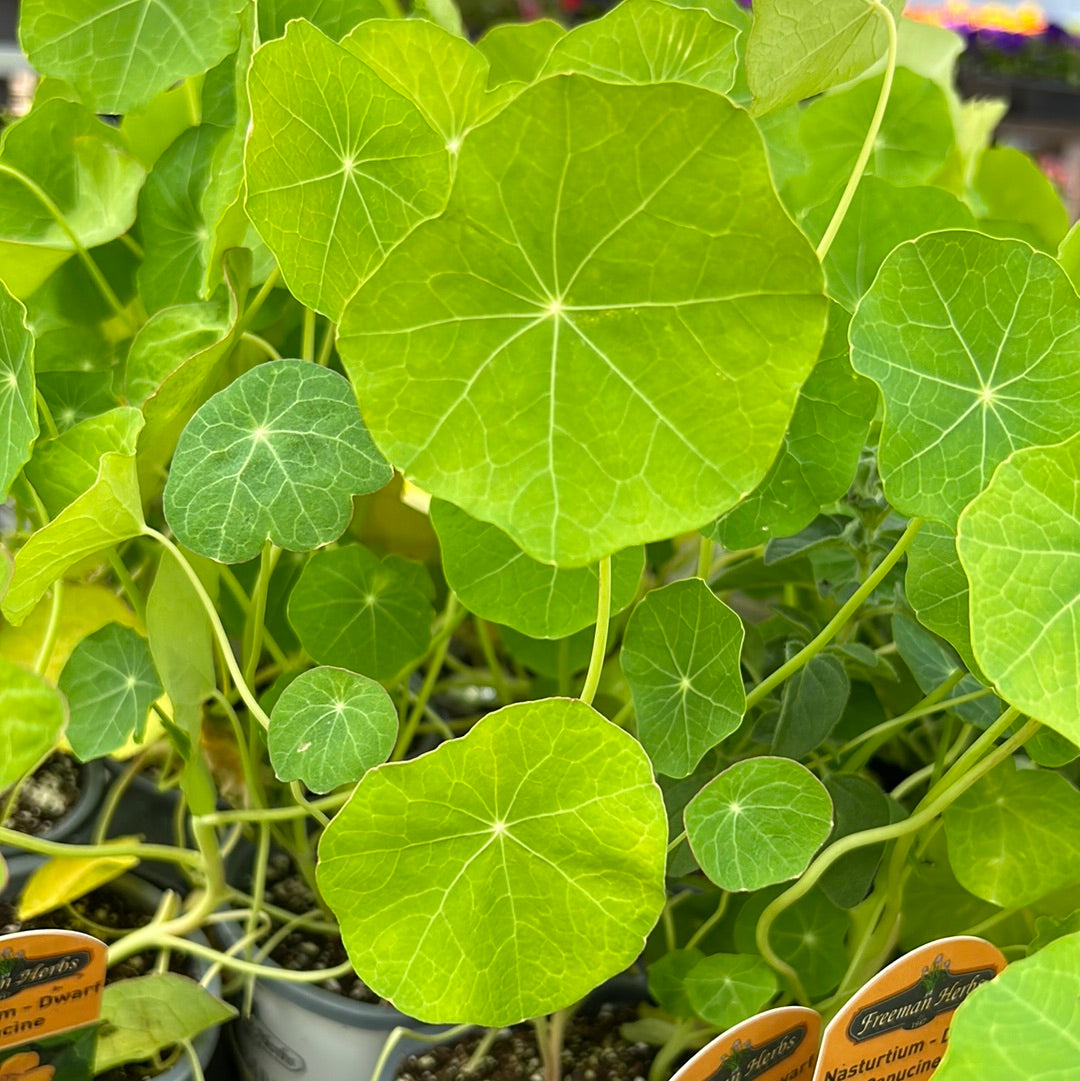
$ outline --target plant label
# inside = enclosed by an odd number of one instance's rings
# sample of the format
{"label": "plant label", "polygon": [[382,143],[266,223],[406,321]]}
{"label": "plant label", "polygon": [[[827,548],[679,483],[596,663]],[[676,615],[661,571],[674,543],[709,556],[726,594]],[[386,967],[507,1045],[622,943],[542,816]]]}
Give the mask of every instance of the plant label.
{"label": "plant label", "polygon": [[953,1012],[973,990],[994,978],[1007,964],[999,949],[981,939],[966,936],[935,940],[899,958],[861,988],[827,1026],[813,1081],[846,1081],[850,1079],[923,1078],[931,1075],[945,1054]]}
{"label": "plant label", "polygon": [[673,1076],[672,1081],[809,1081],[813,1069],[821,1031],[821,1018],[815,1011],[804,1007],[790,1006],[762,1012],[729,1029],[708,1044]]}
{"label": "plant label", "polygon": [[87,934],[68,931],[36,930],[0,937],[0,1078],[16,1081],[90,1081],[106,971],[106,946]]}

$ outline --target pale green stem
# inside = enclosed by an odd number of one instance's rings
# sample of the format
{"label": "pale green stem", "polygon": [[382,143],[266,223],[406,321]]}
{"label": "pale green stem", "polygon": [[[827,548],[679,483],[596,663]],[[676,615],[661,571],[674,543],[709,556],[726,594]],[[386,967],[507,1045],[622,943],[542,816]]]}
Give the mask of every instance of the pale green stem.
{"label": "pale green stem", "polygon": [[259,704],[245,680],[234,655],[227,635],[212,601],[198,576],[177,546],[165,536],[151,527],[144,526],[145,535],[152,537],[164,546],[174,555],[200,600],[210,620],[222,657],[237,690],[252,716],[265,728],[269,728],[269,718]]}
{"label": "pale green stem", "polygon": [[315,361],[316,315],[313,309],[305,307],[303,312],[302,333],[302,358],[310,362]]}
{"label": "pale green stem", "polygon": [[241,340],[250,344],[262,350],[270,360],[276,361],[281,359],[281,355],[277,349],[268,341],[264,338],[248,331],[244,331],[240,336]]}
{"label": "pale green stem", "polygon": [[234,330],[235,335],[240,336],[245,332],[278,283],[280,276],[280,270],[276,267],[268,276],[251,302],[244,311]]}
{"label": "pale green stem", "polygon": [[815,638],[792,658],[764,680],[747,695],[746,704],[747,712],[763,700],[774,689],[799,670],[827,646],[905,554],[922,526],[923,519],[914,517],[898,541],[859,588]]}
{"label": "pale green stem", "polygon": [[[848,835],[831,845],[817,857],[800,879],[791,887],[771,902],[762,913],[757,926],[756,939],[759,952],[774,969],[790,980],[799,1001],[808,1001],[796,972],[775,953],[768,938],[774,919],[808,893],[830,867],[846,854],[864,847],[912,835],[931,822],[967,790],[1029,738],[1038,728],[1038,722],[1031,722],[1018,733],[966,770],[955,781],[950,778],[959,765],[944,777],[936,792],[929,792],[916,811],[904,821]],[[1016,712],[1010,709],[991,727],[998,731],[990,737],[991,744],[1003,727],[1015,720]],[[973,745],[968,754],[977,749]]]}
{"label": "pale green stem", "polygon": [[724,892],[713,914],[703,922],[690,938],[686,945],[687,949],[695,948],[724,916],[730,900],[730,893]]}
{"label": "pale green stem", "polygon": [[697,577],[701,578],[708,584],[710,571],[712,564],[713,552],[715,547],[714,543],[710,538],[702,536],[699,542],[697,570]]}
{"label": "pale green stem", "polygon": [[19,170],[6,163],[0,163],[0,173],[8,175],[22,184],[35,196],[67,236],[76,254],[106,301],[113,310],[129,327],[133,332],[139,328],[131,315],[125,308],[93,259],[58,206],[38,184]]}
{"label": "pale green stem", "polygon": [[327,321],[316,359],[317,363],[322,366],[328,366],[333,350],[335,334],[335,323]]}
{"label": "pale green stem", "polygon": [[62,578],[58,578],[53,585],[49,617],[44,636],[40,644],[34,663],[34,669],[37,674],[44,675],[53,651],[58,635],[63,600],[64,582]]}
{"label": "pale green stem", "polygon": [[351,796],[351,791],[329,795],[315,801],[309,801],[307,806],[241,809],[215,812],[200,816],[194,816],[196,821],[209,826],[217,826],[265,822],[279,822],[308,817],[313,809],[323,812],[340,808]]}
{"label": "pale green stem", "polygon": [[146,620],[146,604],[141,591],[118,553],[113,547],[106,552],[106,558],[122,589],[129,601],[140,623],[145,626]]}
{"label": "pale green stem", "polygon": [[348,975],[354,972],[351,962],[347,961],[331,968],[318,970],[298,970],[286,969],[274,964],[262,964],[245,960],[179,936],[170,931],[159,931],[153,941],[154,949],[163,944],[177,951],[206,959],[226,969],[268,980],[297,983],[315,983]]}
{"label": "pale green stem", "polygon": [[319,808],[307,798],[299,781],[292,781],[289,786],[295,802],[307,812],[308,817],[313,818],[323,827],[330,825],[330,818]]}
{"label": "pale green stem", "polygon": [[888,47],[885,70],[876,108],[862,146],[838,205],[816,250],[819,260],[823,261],[831,247],[848,211],[875,145],[887,109],[896,68],[898,43],[896,22],[890,11],[878,0],[864,0],[885,20],[888,36]]}
{"label": "pale green stem", "polygon": [[265,617],[269,585],[281,553],[281,549],[268,540],[264,544],[260,554],[260,565],[253,591],[251,608],[246,618],[243,637],[245,662],[243,670],[244,680],[249,686],[253,685],[262,651]]}
{"label": "pale green stem", "polygon": [[668,1038],[657,1052],[649,1071],[648,1081],[662,1081],[670,1076],[672,1066],[677,1056],[687,1048],[689,1040],[696,1026],[696,1021],[692,1019],[684,1019],[677,1022]]}
{"label": "pale green stem", "polygon": [[434,1034],[423,1033],[400,1026],[391,1031],[372,1070],[369,1081],[382,1081],[384,1071],[401,1040],[407,1037],[426,1044],[432,1044],[452,1040],[467,1033],[477,1026],[469,1024],[459,1024],[443,1032]]}
{"label": "pale green stem", "polygon": [[599,572],[597,618],[591,655],[588,669],[580,698],[588,705],[592,704],[600,679],[607,650],[611,603],[611,588],[612,580],[611,557],[603,557],[599,564]]}
{"label": "pale green stem", "polygon": [[469,1059],[462,1069],[463,1074],[472,1074],[477,1070],[496,1039],[502,1030],[497,1028],[492,1028],[487,1031],[478,1043]]}
{"label": "pale green stem", "polygon": [[47,433],[50,438],[56,438],[59,434],[56,424],[49,407],[39,388],[35,387],[35,395],[37,406]]}
{"label": "pale green stem", "polygon": [[191,1042],[184,1040],[181,1045],[189,1065],[192,1077],[192,1081],[205,1081],[205,1076],[202,1069],[201,1063],[195,1050]]}
{"label": "pale green stem", "polygon": [[[231,569],[223,564],[218,567],[219,578],[233,596],[246,618],[250,613],[252,604],[251,600]],[[287,656],[264,625],[263,634],[264,644],[274,661],[282,668],[289,668],[289,660]]]}
{"label": "pale green stem", "polygon": [[509,704],[512,699],[502,666],[497,657],[494,647],[488,622],[474,615],[474,625],[479,643],[486,663],[491,674],[492,683],[501,704]]}

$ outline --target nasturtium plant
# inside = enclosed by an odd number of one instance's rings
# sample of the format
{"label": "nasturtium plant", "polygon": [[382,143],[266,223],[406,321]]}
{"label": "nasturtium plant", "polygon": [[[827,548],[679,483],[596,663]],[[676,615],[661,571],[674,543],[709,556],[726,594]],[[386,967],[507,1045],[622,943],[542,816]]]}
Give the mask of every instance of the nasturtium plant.
{"label": "nasturtium plant", "polygon": [[[19,36],[44,77],[29,113],[0,132],[0,845],[59,858],[67,870],[29,892],[38,911],[135,862],[197,884],[193,898],[109,943],[114,962],[165,945],[178,955],[203,923],[236,922],[244,950],[197,949],[260,995],[264,980],[359,981],[420,1021],[497,1027],[531,1017],[539,1033],[538,1081],[557,1081],[568,1012],[628,966],[647,973],[653,998],[622,1031],[657,1047],[649,1081],[666,1081],[686,1056],[753,1012],[792,1002],[832,1015],[898,952],[946,935],[977,934],[1021,958],[959,1011],[943,1068],[964,1076],[1021,1060],[1041,1077],[1061,1068],[994,1013],[1036,1017],[1048,1046],[1072,1028],[1064,980],[1077,928],[1080,530],[1080,234],[1031,158],[993,142],[1005,103],[960,99],[957,35],[904,20],[893,0],[627,0],[605,14],[488,28],[448,0],[48,0],[25,0]],[[148,1055],[227,1015],[203,991],[157,978],[107,1000],[101,1068]],[[69,754],[123,758],[84,846],[24,834],[23,799]],[[170,845],[118,834],[126,791],[146,765],[179,802]],[[337,920],[349,961],[299,974],[266,961],[274,940]],[[271,871],[287,860],[316,895],[294,919],[266,895]]]}
{"label": "nasturtium plant", "polygon": [[306,550],[337,540],[348,524],[352,495],[374,491],[389,481],[392,471],[372,445],[347,384],[338,374],[302,360],[285,360],[255,367],[203,405],[186,427],[178,445],[164,493],[166,518],[181,540],[195,552],[229,564],[253,558],[267,540],[290,550]]}
{"label": "nasturtium plant", "polygon": [[407,1012],[432,1022],[470,1017],[494,1027],[568,1006],[604,976],[619,972],[636,957],[662,905],[666,823],[659,793],[641,746],[582,702],[555,699],[509,706],[479,721],[468,735],[414,761],[370,770],[328,829],[320,846],[319,884],[339,920],[351,959],[369,986]]}

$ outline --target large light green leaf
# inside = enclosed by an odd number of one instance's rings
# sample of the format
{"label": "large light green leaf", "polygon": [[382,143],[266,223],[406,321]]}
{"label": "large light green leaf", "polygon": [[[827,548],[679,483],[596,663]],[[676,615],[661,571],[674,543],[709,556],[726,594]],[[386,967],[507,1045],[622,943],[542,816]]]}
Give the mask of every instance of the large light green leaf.
{"label": "large light green leaf", "polygon": [[190,1040],[205,1029],[222,1024],[235,1016],[236,1011],[193,980],[170,971],[136,978],[117,981],[106,988],[102,1000],[101,1016],[106,1023],[103,1034],[99,1036],[94,1061],[95,1074],[103,1073],[119,1065],[148,1058],[180,1042]]}
{"label": "large light green leaf", "polygon": [[961,514],[957,544],[960,559],[969,581],[972,645],[979,666],[1008,702],[1060,732],[1075,743],[1080,743],[1080,492],[1076,480],[1080,473],[1080,435],[1058,446],[1018,451],[999,467],[988,489]]}
{"label": "large light green leaf", "polygon": [[60,677],[59,688],[68,701],[71,716],[66,736],[75,754],[84,762],[119,750],[133,736],[138,741],[144,732],[149,708],[162,691],[145,638],[131,628],[111,623],[86,638],[75,647]]}
{"label": "large light green leaf", "polygon": [[755,547],[772,537],[791,536],[810,524],[823,508],[841,498],[851,485],[879,399],[874,383],[856,374],[851,366],[847,338],[849,319],[840,306],[832,303],[820,358],[801,389],[779,453],[761,484],[705,532],[730,550]]}
{"label": "large light green leaf", "polygon": [[393,554],[381,559],[362,545],[352,544],[315,553],[304,568],[289,598],[288,619],[308,654],[319,663],[354,670],[375,679],[389,679],[423,654],[430,642],[434,589],[424,567]]}
{"label": "large light green leaf", "polygon": [[620,661],[633,697],[638,736],[659,773],[679,777],[690,774],[706,752],[738,728],[746,705],[739,658],[744,635],[741,619],[711,592],[703,580],[695,578],[672,583],[648,593],[633,611],[626,630]]}
{"label": "large light green leaf", "polygon": [[[939,188],[922,186],[900,187],[874,175],[863,178],[825,260],[827,284],[830,295],[849,310],[853,310],[858,301],[871,285],[883,261],[897,244],[928,232],[956,228],[976,228],[975,219],[970,209],[955,196]],[[822,235],[828,224],[828,216],[820,211],[807,222],[813,235]]]}
{"label": "large light green leaf", "polygon": [[657,0],[625,0],[601,19],[583,24],[556,41],[540,74],[545,75],[574,71],[608,82],[629,83],[685,82],[724,94],[731,90],[735,78],[737,29],[703,10],[675,7]]}
{"label": "large light green leaf", "polygon": [[301,20],[290,25],[284,37],[257,50],[249,78],[253,126],[246,146],[247,212],[280,265],[284,280],[300,301],[337,321],[346,300],[394,246],[422,220],[439,213],[445,204],[450,180],[450,157],[444,142],[413,104],[389,87],[361,60]]}
{"label": "large light green leaf", "polygon": [[[859,74],[884,55],[889,40],[885,16],[864,0],[756,0],[747,49],[747,74],[756,112],[761,113],[808,98]],[[884,7],[898,20],[904,5],[903,0],[885,0]]]}
{"label": "large light green leaf", "polygon": [[954,527],[962,508],[985,487],[993,470],[1009,453],[1021,447],[1056,442],[1080,429],[1080,383],[1075,376],[1080,357],[1080,300],[1059,264],[1021,242],[995,239],[968,231],[945,231],[900,245],[885,261],[874,284],[861,300],[851,325],[852,362],[856,370],[878,382],[886,405],[878,460],[886,492],[894,506],[903,513],[924,516]]}
{"label": "large light green leaf", "polygon": [[416,106],[432,128],[442,136],[448,151],[455,155],[467,132],[506,100],[507,92],[487,92],[489,68],[486,58],[469,41],[426,20],[377,19],[362,23],[340,43],[375,72],[383,82]]}
{"label": "large light green leaf", "polygon": [[[511,626],[532,638],[563,638],[595,622],[597,610],[598,572],[596,567],[565,569],[533,560],[497,527],[478,520],[446,501],[432,500],[431,520],[438,534],[444,570],[449,584],[464,605],[482,618]],[[612,612],[622,611],[634,598],[642,575],[643,555],[640,547],[617,553],[612,561]]]}
{"label": "large light green leaf", "polygon": [[1080,932],[1055,940],[1034,956],[1009,964],[997,978],[975,990],[959,1007],[950,1026],[948,1050],[934,1074],[935,1081],[994,1081],[1017,1078],[1026,1081],[1072,1081],[1080,1055]]}
{"label": "large light green leaf", "polygon": [[801,874],[832,828],[832,803],[824,786],[806,767],[786,758],[758,757],[735,763],[702,789],[688,805],[684,816],[689,843],[700,866],[709,878],[723,889],[735,891],[754,890],[793,878]]}
{"label": "large light green leaf", "polygon": [[970,671],[978,672],[971,646],[970,631],[968,582],[957,553],[955,536],[952,530],[935,522],[928,522],[923,526],[908,551],[905,579],[905,593],[921,624],[951,644]]}
{"label": "large light green leaf", "polygon": [[52,686],[39,676],[0,656],[0,714],[4,718],[0,728],[0,793],[5,791],[42,760],[57,744],[67,721],[67,709],[64,701]]}
{"label": "large light green leaf", "polygon": [[490,63],[489,87],[493,88],[509,82],[530,83],[536,79],[552,47],[565,33],[564,28],[553,20],[544,18],[525,23],[514,22],[497,25],[487,30],[477,43],[477,47],[486,57]]}
{"label": "large light green leaf", "polygon": [[1006,761],[982,778],[945,810],[944,819],[950,863],[959,883],[975,895],[1003,907],[1023,906],[1063,887],[1080,883],[1080,793],[1064,776],[1050,771],[1034,769],[1017,770],[1013,761]]}
{"label": "large light green leaf", "polygon": [[267,739],[271,762],[280,781],[300,780],[314,792],[325,793],[341,785],[358,781],[367,770],[386,761],[394,747],[398,724],[397,709],[382,686],[369,678],[338,668],[321,667],[303,673],[289,685],[273,707]]}
{"label": "large light green leaf", "polygon": [[496,1027],[563,1008],[634,961],[663,906],[666,822],[660,794],[640,744],[578,700],[554,699],[511,705],[483,718],[466,734],[417,759],[370,770],[322,836],[318,877],[321,892],[340,922],[349,957],[366,984],[409,1014],[430,1022],[465,1021]]}
{"label": "large light green leaf", "polygon": [[300,360],[284,360],[256,366],[205,403],[188,424],[179,441],[165,488],[164,509],[170,526],[187,548],[220,562],[237,563],[254,557],[267,539],[288,550],[303,551],[329,543],[342,534],[352,514],[351,496],[374,491],[389,481],[392,471],[371,444],[347,381],[329,369]]}
{"label": "large light green leaf", "polygon": [[130,455],[134,454],[138,435],[143,425],[143,419],[138,410],[130,407],[119,407],[80,422],[53,438],[39,441],[25,470],[27,479],[31,482],[49,513],[55,516],[80,495],[89,489],[96,479],[102,455],[109,452]]}
{"label": "large light green leaf", "polygon": [[6,500],[10,486],[30,456],[32,447],[38,434],[38,426],[34,384],[34,339],[27,325],[25,308],[0,284],[0,433],[0,502]]}
{"label": "large light green leaf", "polygon": [[563,565],[582,565],[626,547],[698,526],[732,504],[761,478],[775,454],[802,382],[818,352],[825,317],[817,260],[776,203],[760,139],[747,116],[718,95],[684,85],[616,86],[573,75],[539,81],[470,135],[463,147],[447,213],[405,239],[348,305],[338,342],[341,355],[364,399],[374,438],[391,459],[425,489],[500,527],[534,558]]}
{"label": "large light green leaf", "polygon": [[20,625],[53,583],[72,567],[83,559],[139,535],[144,528],[134,457],[107,452],[102,458],[94,484],[47,525],[35,532],[16,555],[14,575],[2,605],[3,615],[13,624]]}
{"label": "large light green leaf", "polygon": [[206,272],[205,260],[207,227],[203,218],[201,202],[211,178],[217,150],[228,134],[228,129],[205,124],[186,130],[160,157],[149,174],[139,200],[139,219],[145,256],[139,270],[140,292],[147,310],[152,312],[199,298]]}
{"label": "large light green leaf", "polygon": [[258,9],[259,36],[263,42],[284,35],[288,21],[297,18],[306,19],[329,37],[338,41],[364,20],[389,17],[400,13],[396,0],[259,0]]}
{"label": "large light green leaf", "polygon": [[103,0],[24,0],[21,6],[20,41],[29,61],[38,71],[64,79],[77,88],[83,101],[101,114],[122,114],[145,105],[158,93],[179,80],[208,70],[236,46],[240,12],[248,5],[245,0]]}
{"label": "large light green leaf", "polygon": [[1069,216],[1061,197],[1030,155],[1012,147],[1003,146],[987,149],[980,159],[974,181],[974,198],[982,204],[981,229],[998,235],[1017,237],[1055,255],[1069,228]]}
{"label": "large light green leaf", "polygon": [[761,957],[744,954],[715,954],[702,959],[689,974],[685,982],[687,996],[695,1014],[720,1029],[726,1029],[753,1015],[765,1007],[778,989],[775,973]]}
{"label": "large light green leaf", "polygon": [[[817,241],[839,200],[860,152],[880,94],[881,76],[861,81],[823,96],[802,109],[799,121],[799,140],[806,151],[797,174],[783,188],[785,203],[805,224],[808,234]],[[899,186],[923,185],[932,181],[953,148],[956,139],[948,95],[940,85],[905,68],[898,68],[880,131],[866,167],[866,174],[879,176]]]}
{"label": "large light green leaf", "polygon": [[7,168],[0,173],[0,277],[14,294],[25,298],[76,250],[76,241],[87,249],[121,236],[135,220],[137,195],[145,177],[143,167],[128,151],[120,135],[79,104],[54,97],[5,130],[0,145],[0,164]]}

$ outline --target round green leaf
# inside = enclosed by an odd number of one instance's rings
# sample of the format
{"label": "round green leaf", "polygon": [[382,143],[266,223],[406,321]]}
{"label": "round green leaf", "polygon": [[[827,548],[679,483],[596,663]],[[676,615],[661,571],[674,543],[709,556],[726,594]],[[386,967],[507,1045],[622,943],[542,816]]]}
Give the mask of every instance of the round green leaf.
{"label": "round green leaf", "polygon": [[30,457],[32,446],[38,434],[37,412],[34,383],[34,339],[27,325],[25,308],[0,283],[0,434],[0,502],[6,500],[10,486]]}
{"label": "round green leaf", "polygon": [[288,618],[307,653],[320,664],[337,666],[362,673],[374,679],[389,679],[423,654],[430,642],[434,589],[425,568],[394,554],[381,559],[361,545],[350,544],[336,549],[316,552],[304,567],[288,601]]}
{"label": "round green leaf", "polygon": [[951,1023],[947,1053],[934,1073],[935,1081],[986,1081],[999,1078],[1022,1078],[1026,1081],[1068,1081],[1075,1076],[1080,1053],[1080,933],[1072,934],[1050,943],[1034,956],[1012,963],[992,981],[976,989],[959,1007]]}
{"label": "round green leaf", "polygon": [[726,1029],[755,1014],[766,1005],[778,989],[775,973],[761,957],[743,954],[717,954],[705,958],[696,965],[685,981],[686,992],[695,1014],[721,1029]]}
{"label": "round green leaf", "polygon": [[[864,0],[757,0],[747,46],[747,73],[756,111],[761,113],[814,96],[829,87],[852,79],[884,55],[888,40],[886,19]],[[904,5],[902,0],[886,0],[884,5],[897,19]]]}
{"label": "round green leaf", "polygon": [[686,988],[687,977],[705,956],[703,952],[695,948],[670,950],[648,966],[648,985],[649,993],[660,1007],[674,1018],[690,1018],[694,1013]]}
{"label": "round green leaf", "polygon": [[648,593],[633,611],[627,626],[620,660],[633,696],[638,736],[659,773],[680,777],[691,773],[704,754],[739,726],[746,705],[740,666],[740,655],[744,634],[741,619],[711,592],[703,580],[694,578],[672,583]]}
{"label": "round green leaf", "polygon": [[629,83],[682,82],[724,94],[731,90],[735,78],[737,29],[699,8],[681,8],[653,0],[625,0],[602,18],[580,25],[554,43],[541,74],[576,72],[604,81]]}
{"label": "round green leaf", "polygon": [[298,359],[259,364],[214,396],[200,408],[181,434],[164,493],[165,517],[180,540],[193,551],[224,563],[239,563],[255,557],[266,540],[293,551],[303,551],[329,543],[341,535],[350,520],[353,495],[373,492],[388,482],[393,472],[372,445],[346,380],[331,370]]}
{"label": "round green leaf", "polygon": [[989,486],[961,515],[957,544],[960,559],[969,580],[972,646],[980,667],[1008,702],[1063,734],[1075,743],[1080,742],[1080,519],[1080,435],[1056,446],[1023,450],[1009,457],[997,470]]}
{"label": "round green leaf", "polygon": [[0,729],[0,792],[4,792],[44,758],[57,745],[67,720],[66,704],[54,688],[40,677],[0,656],[0,716],[4,717]]}
{"label": "round green leaf", "polygon": [[464,736],[412,761],[379,767],[369,772],[327,829],[320,844],[318,878],[322,894],[338,918],[350,959],[366,984],[407,1013],[430,1022],[468,1021],[496,1027],[564,1008],[636,959],[663,906],[666,822],[660,794],[640,745],[579,700],[553,699],[509,706],[483,718]]}
{"label": "round green leaf", "polygon": [[134,630],[117,623],[110,623],[82,640],[75,648],[60,675],[59,688],[68,700],[71,717],[67,731],[67,738],[75,754],[84,761],[104,756],[122,747],[132,735],[138,740],[144,732],[148,710],[163,691],[146,640]]}
{"label": "round green leaf", "polygon": [[423,219],[439,213],[445,203],[450,181],[450,158],[443,141],[414,105],[384,83],[373,70],[304,20],[291,22],[283,38],[271,42],[256,51],[249,78],[253,125],[246,145],[247,213],[279,263],[284,280],[299,301],[337,321],[347,298],[391,249]]}
{"label": "round green leaf", "polygon": [[944,820],[950,864],[959,883],[973,894],[1003,907],[1023,906],[1063,887],[1080,882],[1080,792],[1061,774],[1037,769],[1017,770],[1014,763],[1007,760],[976,783],[946,810]]}
{"label": "round green leaf", "polygon": [[1080,428],[1080,384],[1075,377],[1080,358],[1080,308],[1076,293],[1059,263],[1024,244],[959,230],[930,234],[899,246],[886,259],[873,286],[862,298],[851,324],[852,362],[856,370],[878,382],[886,405],[878,459],[887,495],[900,512],[928,517],[953,527],[965,505],[986,486],[995,467],[1011,452],[1022,447],[1057,442]]}
{"label": "round green leaf", "polygon": [[829,653],[813,656],[808,663],[785,682],[782,693],[780,711],[771,746],[776,754],[796,759],[804,756],[824,742],[843,715],[851,690],[848,674],[838,657]]}
{"label": "round green leaf", "polygon": [[342,321],[339,348],[350,377],[362,392],[373,436],[385,453],[423,488],[504,529],[527,553],[544,562],[578,567],[626,547],[696,527],[733,504],[764,475],[780,443],[798,392],[818,353],[825,318],[819,264],[777,202],[759,135],[747,115],[717,94],[673,83],[643,87],[605,84],[573,74],[539,81],[465,139],[447,212],[406,238],[351,300]]}
{"label": "round green leaf", "polygon": [[792,536],[808,525],[824,507],[841,498],[851,485],[877,407],[878,395],[874,383],[856,374],[851,367],[847,337],[849,318],[840,305],[830,304],[827,330],[819,359],[800,392],[780,450],[762,483],[705,532],[730,550],[755,547],[772,537]]}
{"label": "round green leaf", "polygon": [[75,87],[83,100],[101,114],[124,114],[146,105],[155,95],[181,79],[205,72],[236,46],[240,14],[248,0],[185,0],[181,6],[162,0],[25,0],[21,4],[20,41],[31,64],[41,73],[61,78]]}
{"label": "round green leaf", "polygon": [[[511,626],[532,638],[563,638],[596,622],[598,574],[596,566],[585,568],[561,568],[532,559],[496,526],[478,520],[446,501],[432,500],[430,517],[438,535],[446,580],[465,606],[482,618]],[[620,612],[634,599],[642,573],[643,553],[638,547],[615,554],[612,561],[612,612]]]}
{"label": "round green leaf", "polygon": [[689,842],[702,871],[721,888],[733,891],[754,890],[799,876],[832,829],[832,804],[826,789],[809,770],[790,759],[759,757],[734,764],[712,781],[687,805],[684,818]]}
{"label": "round green leaf", "polygon": [[397,732],[397,710],[384,688],[372,680],[343,669],[323,667],[303,673],[286,688],[272,710],[268,739],[270,758],[277,777],[283,781],[300,780],[314,792],[325,793],[342,784],[357,782],[367,770],[385,761],[392,752]]}

